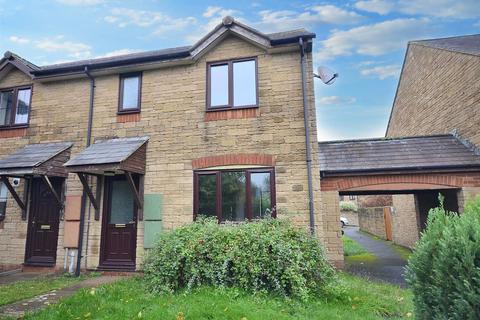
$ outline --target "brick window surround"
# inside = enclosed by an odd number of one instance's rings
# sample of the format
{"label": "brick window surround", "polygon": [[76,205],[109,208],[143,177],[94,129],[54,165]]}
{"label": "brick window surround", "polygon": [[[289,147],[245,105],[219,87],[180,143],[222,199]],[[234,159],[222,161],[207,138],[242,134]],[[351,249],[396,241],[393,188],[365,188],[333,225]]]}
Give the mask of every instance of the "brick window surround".
{"label": "brick window surround", "polygon": [[205,114],[205,121],[216,121],[220,120],[241,119],[254,118],[258,117],[258,113],[259,109],[257,108],[248,108],[244,109],[237,109],[217,111],[207,111]]}
{"label": "brick window surround", "polygon": [[27,128],[8,128],[0,130],[0,138],[7,138],[24,137],[26,136]]}
{"label": "brick window surround", "polygon": [[220,166],[237,165],[259,165],[268,166],[272,167],[275,166],[275,160],[273,155],[250,153],[252,154],[230,154],[204,157],[195,159],[192,160],[192,167],[194,170],[207,168]]}
{"label": "brick window surround", "polygon": [[129,113],[125,114],[118,114],[117,117],[117,123],[137,122],[140,121],[141,117],[140,113]]}

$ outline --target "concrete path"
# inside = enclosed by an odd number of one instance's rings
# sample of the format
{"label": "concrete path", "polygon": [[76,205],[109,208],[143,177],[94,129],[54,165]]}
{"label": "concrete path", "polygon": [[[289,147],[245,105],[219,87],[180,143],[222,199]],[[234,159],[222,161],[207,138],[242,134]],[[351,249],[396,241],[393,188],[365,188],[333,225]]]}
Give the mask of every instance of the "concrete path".
{"label": "concrete path", "polygon": [[346,235],[357,242],[368,251],[378,258],[372,262],[346,262],[346,270],[351,273],[366,277],[396,284],[405,287],[404,269],[406,265],[406,260],[401,257],[391,246],[388,241],[377,240],[359,231],[359,227],[346,227],[344,230]]}
{"label": "concrete path", "polygon": [[8,305],[0,307],[0,319],[4,317],[12,317],[18,319],[22,318],[25,313],[37,311],[51,304],[57,303],[62,298],[67,297],[73,294],[77,291],[83,288],[91,288],[116,281],[123,276],[98,276],[100,277],[90,278],[85,280],[72,286],[58,290],[54,290],[31,298]]}

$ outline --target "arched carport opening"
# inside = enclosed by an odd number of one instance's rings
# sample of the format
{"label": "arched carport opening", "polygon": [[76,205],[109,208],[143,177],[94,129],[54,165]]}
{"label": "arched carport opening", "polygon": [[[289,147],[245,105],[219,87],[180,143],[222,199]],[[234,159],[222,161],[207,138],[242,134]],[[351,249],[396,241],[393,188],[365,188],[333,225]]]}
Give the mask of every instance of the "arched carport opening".
{"label": "arched carport opening", "polygon": [[[341,245],[339,196],[391,195],[393,200],[394,212],[393,238],[403,232],[402,227],[409,225],[406,238],[413,239],[410,234],[416,233],[418,238],[425,225],[429,210],[437,206],[439,192],[445,197],[444,205],[448,210],[462,212],[465,201],[480,192],[480,153],[458,136],[450,135],[436,135],[434,136],[411,137],[394,139],[374,139],[324,142],[319,143],[322,200],[326,211],[327,221],[334,221],[326,227],[331,231],[337,223],[337,232],[339,240],[337,246]],[[414,208],[409,211],[403,208],[406,201]],[[414,226],[417,230],[411,230]]]}

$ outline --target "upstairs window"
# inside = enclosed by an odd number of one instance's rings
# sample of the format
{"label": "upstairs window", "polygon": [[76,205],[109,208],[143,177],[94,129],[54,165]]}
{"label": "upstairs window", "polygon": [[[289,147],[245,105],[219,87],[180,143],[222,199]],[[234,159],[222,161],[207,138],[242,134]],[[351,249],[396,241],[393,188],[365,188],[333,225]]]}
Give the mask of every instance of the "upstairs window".
{"label": "upstairs window", "polygon": [[19,88],[4,89],[0,89],[0,127],[20,126],[28,124],[29,118],[31,99],[31,95],[32,91],[31,87],[17,87]]}
{"label": "upstairs window", "polygon": [[257,58],[248,58],[246,59],[241,59],[217,62],[207,64],[207,110],[216,110],[236,108],[258,107],[258,95]]}
{"label": "upstairs window", "polygon": [[119,105],[118,112],[121,113],[129,113],[140,112],[141,100],[141,83],[142,77],[141,73],[134,73],[130,74],[120,75]]}
{"label": "upstairs window", "polygon": [[267,217],[275,217],[275,209],[274,172],[273,168],[264,168],[260,169],[247,169],[212,171],[199,171],[195,172],[195,197],[194,201],[195,211],[195,215],[210,216],[216,217],[220,221],[242,221],[256,219],[261,219]]}
{"label": "upstairs window", "polygon": [[7,188],[1,181],[0,183],[0,221],[3,221],[5,217],[6,213],[7,195]]}

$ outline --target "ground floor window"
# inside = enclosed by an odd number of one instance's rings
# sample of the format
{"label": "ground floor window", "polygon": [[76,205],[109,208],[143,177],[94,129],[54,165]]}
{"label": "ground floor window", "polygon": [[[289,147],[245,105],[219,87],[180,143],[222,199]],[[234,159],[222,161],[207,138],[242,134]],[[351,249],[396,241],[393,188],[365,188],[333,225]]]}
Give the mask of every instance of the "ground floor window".
{"label": "ground floor window", "polygon": [[0,183],[0,221],[3,221],[5,217],[6,213],[7,195],[7,187],[1,181]]}
{"label": "ground floor window", "polygon": [[194,200],[194,215],[211,216],[215,216],[221,221],[240,221],[265,218],[270,216],[275,217],[275,193],[274,168],[263,168],[261,169],[243,169],[200,171],[194,172],[194,187],[195,191]]}

